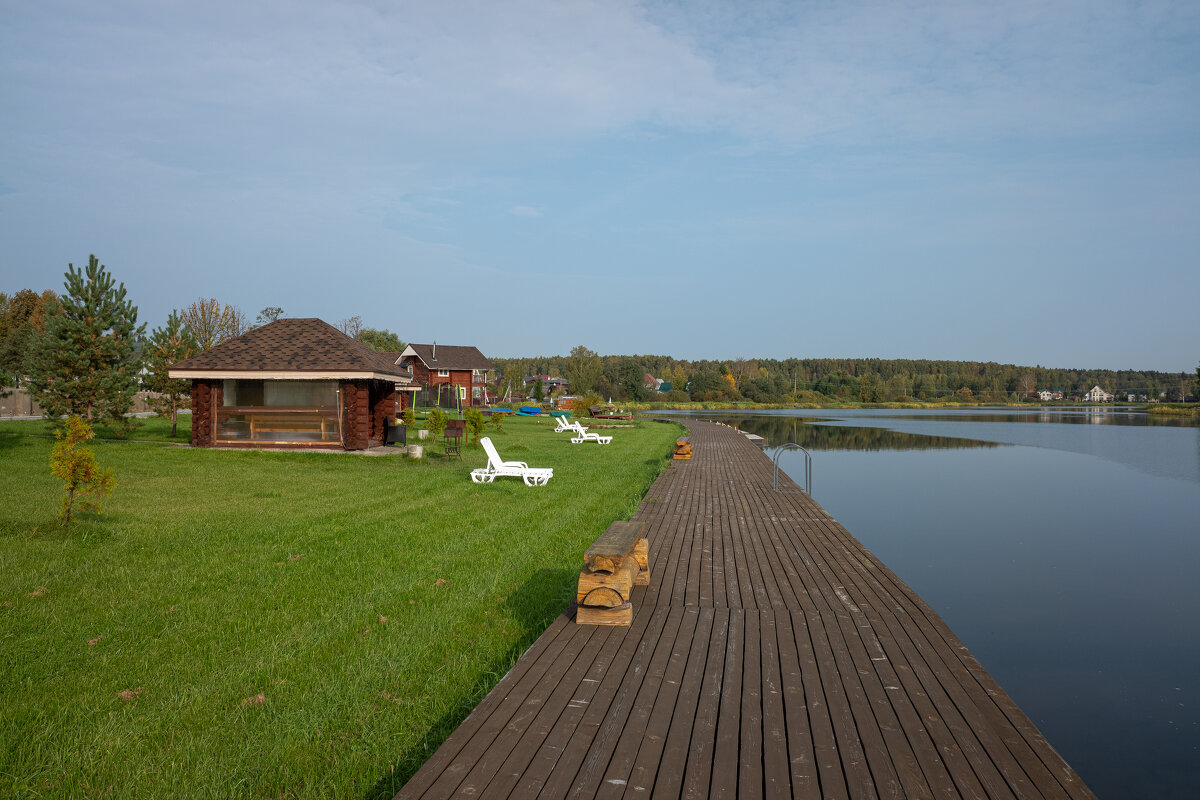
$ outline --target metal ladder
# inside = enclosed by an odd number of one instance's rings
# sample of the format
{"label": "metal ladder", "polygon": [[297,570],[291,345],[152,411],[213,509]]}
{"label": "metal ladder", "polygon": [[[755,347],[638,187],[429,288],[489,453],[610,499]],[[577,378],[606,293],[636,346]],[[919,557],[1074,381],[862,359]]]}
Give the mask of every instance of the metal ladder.
{"label": "metal ladder", "polygon": [[779,447],[773,458],[773,491],[778,492],[779,459],[785,450],[797,449],[803,452],[805,456],[805,485],[803,489],[811,498],[812,468],[812,457],[810,452],[800,445],[793,442],[788,442]]}

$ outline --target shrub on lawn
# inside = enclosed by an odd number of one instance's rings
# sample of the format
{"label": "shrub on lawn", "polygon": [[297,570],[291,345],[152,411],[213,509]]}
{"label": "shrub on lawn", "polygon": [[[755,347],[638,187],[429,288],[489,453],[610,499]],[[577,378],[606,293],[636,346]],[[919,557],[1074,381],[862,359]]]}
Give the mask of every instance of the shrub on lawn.
{"label": "shrub on lawn", "polygon": [[52,474],[63,480],[66,493],[62,500],[61,523],[64,527],[69,524],[77,504],[79,511],[101,512],[100,499],[111,494],[116,485],[113,469],[100,469],[92,449],[80,445],[94,436],[92,428],[80,416],[70,416],[65,422],[62,430],[55,430],[57,442],[52,449],[50,461]]}
{"label": "shrub on lawn", "polygon": [[476,408],[468,408],[464,413],[465,420],[474,442],[478,443],[482,435],[485,423],[482,412]]}

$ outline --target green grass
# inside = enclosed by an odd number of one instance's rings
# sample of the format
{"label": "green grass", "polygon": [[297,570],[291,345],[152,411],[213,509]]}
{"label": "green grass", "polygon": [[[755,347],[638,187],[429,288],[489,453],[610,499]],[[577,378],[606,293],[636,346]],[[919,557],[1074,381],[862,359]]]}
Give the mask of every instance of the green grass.
{"label": "green grass", "polygon": [[193,449],[168,443],[169,426],[154,419],[131,436],[138,441],[95,441],[98,462],[115,469],[118,486],[100,516],[84,514],[68,530],[57,526],[60,486],[48,471],[51,440],[40,422],[0,422],[0,659],[0,796],[390,797],[569,602],[584,550],[613,520],[627,518],[668,459],[677,426],[641,421],[606,446],[573,445],[546,420],[507,419],[494,439],[502,456],[556,469],[547,487],[527,487],[515,478],[476,486],[466,474],[487,461],[480,447],[465,448],[461,462],[436,455],[417,462],[395,457]]}

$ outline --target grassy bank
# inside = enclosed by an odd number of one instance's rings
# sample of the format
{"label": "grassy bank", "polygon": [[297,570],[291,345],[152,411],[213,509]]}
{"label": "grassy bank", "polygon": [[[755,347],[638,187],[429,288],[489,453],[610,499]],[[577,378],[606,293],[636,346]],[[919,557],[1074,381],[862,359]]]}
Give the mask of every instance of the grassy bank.
{"label": "grassy bank", "polygon": [[1160,403],[1145,405],[1147,413],[1157,416],[1184,417],[1200,417],[1200,404],[1192,403],[1182,404]]}
{"label": "grassy bank", "polygon": [[48,472],[50,440],[42,423],[0,423],[0,640],[0,795],[30,797],[276,796],[390,797],[569,601],[585,547],[614,519],[628,517],[666,461],[678,427],[641,420],[607,446],[572,445],[545,420],[511,419],[494,439],[502,456],[556,469],[549,486],[530,489],[514,478],[475,486],[466,473],[487,460],[479,448],[466,448],[461,461],[435,456],[421,461],[339,454],[196,450],[169,444],[165,425],[153,420],[133,435],[139,442],[96,442],[98,461],[115,469],[118,485],[100,517],[85,515],[68,531],[57,526],[58,485]]}

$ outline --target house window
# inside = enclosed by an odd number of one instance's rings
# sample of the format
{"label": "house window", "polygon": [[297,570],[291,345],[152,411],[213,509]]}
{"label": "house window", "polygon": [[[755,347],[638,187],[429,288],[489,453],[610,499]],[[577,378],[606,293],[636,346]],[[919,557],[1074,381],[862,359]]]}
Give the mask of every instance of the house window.
{"label": "house window", "polygon": [[450,371],[443,369],[439,369],[437,373],[438,377],[450,377]]}
{"label": "house window", "polygon": [[240,380],[228,379],[224,381],[222,406],[217,410],[215,425],[216,442],[245,443],[331,444],[340,442],[340,426],[338,416],[338,386],[336,381],[262,380]]}

